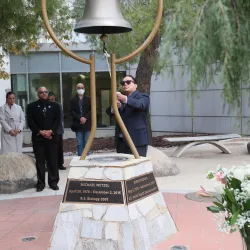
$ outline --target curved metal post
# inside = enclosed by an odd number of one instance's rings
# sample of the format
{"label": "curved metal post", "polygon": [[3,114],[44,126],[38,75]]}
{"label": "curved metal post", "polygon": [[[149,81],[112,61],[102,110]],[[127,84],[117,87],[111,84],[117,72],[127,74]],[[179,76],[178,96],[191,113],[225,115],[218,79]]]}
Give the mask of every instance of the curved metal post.
{"label": "curved metal post", "polygon": [[90,55],[90,59],[83,58],[77,55],[73,52],[66,48],[57,38],[53,31],[51,26],[50,26],[47,14],[46,4],[46,0],[41,0],[42,12],[45,27],[53,40],[58,47],[67,54],[74,59],[83,63],[91,65],[90,66],[90,85],[91,107],[91,122],[92,124],[89,138],[82,154],[80,158],[82,160],[86,159],[87,154],[90,149],[92,145],[93,141],[96,131],[97,124],[96,117],[96,88],[95,67],[95,60],[94,55]]}
{"label": "curved metal post", "polygon": [[140,47],[138,48],[133,52],[128,55],[123,57],[119,59],[116,59],[115,62],[116,64],[120,64],[129,60],[136,56],[144,50],[151,42],[155,36],[160,26],[162,18],[163,8],[163,0],[158,0],[158,7],[156,19],[155,24],[151,32],[148,37]]}
{"label": "curved metal post", "polygon": [[122,120],[117,107],[117,99],[116,92],[117,88],[116,81],[116,73],[115,56],[113,53],[111,56],[111,82],[112,100],[112,106],[116,121],[121,129],[124,136],[132,152],[136,159],[140,158],[140,157],[130,136]]}
{"label": "curved metal post", "polygon": [[96,105],[96,85],[95,66],[95,58],[93,54],[91,54],[90,57],[91,62],[90,67],[90,88],[91,106],[91,129],[89,137],[82,154],[80,158],[80,160],[84,160],[86,157],[91,147],[95,136],[97,125]]}
{"label": "curved metal post", "polygon": [[46,28],[52,39],[60,49],[70,56],[76,60],[81,61],[79,62],[85,63],[90,65],[91,64],[91,60],[83,58],[77,55],[65,47],[57,38],[53,31],[48,19],[46,4],[46,0],[41,0],[42,14],[44,22],[44,24]]}
{"label": "curved metal post", "polygon": [[142,45],[133,52],[128,55],[123,57],[119,59],[116,59],[114,54],[112,54],[111,59],[111,74],[112,96],[112,105],[114,112],[115,117],[118,124],[122,131],[124,135],[132,152],[136,159],[140,157],[129,134],[124,124],[118,111],[117,105],[116,88],[116,64],[120,64],[129,60],[136,56],[144,50],[151,42],[155,36],[160,26],[162,18],[163,8],[163,0],[158,0],[158,7],[156,21],[154,26],[151,32],[148,37]]}
{"label": "curved metal post", "polygon": [[[148,46],[155,36],[160,26],[162,17],[163,7],[163,0],[158,0],[158,8],[156,20],[155,24],[150,34],[143,44],[133,52],[126,56],[119,59],[116,59],[114,54],[112,54],[111,70],[111,74],[112,100],[112,105],[117,122],[121,129],[127,141],[132,152],[136,159],[140,157],[126,128],[122,120],[118,111],[117,105],[116,90],[116,65],[127,61],[136,56],[140,53]],[[74,59],[79,61],[90,65],[90,74],[91,104],[91,115],[92,125],[91,129],[90,136],[80,159],[84,160],[92,144],[95,135],[96,129],[96,99],[95,92],[96,88],[95,81],[95,62],[93,54],[90,56],[90,60],[81,57],[77,55],[68,49],[58,40],[51,27],[48,20],[46,5],[46,0],[41,0],[42,12],[45,27],[53,40],[59,48]]]}

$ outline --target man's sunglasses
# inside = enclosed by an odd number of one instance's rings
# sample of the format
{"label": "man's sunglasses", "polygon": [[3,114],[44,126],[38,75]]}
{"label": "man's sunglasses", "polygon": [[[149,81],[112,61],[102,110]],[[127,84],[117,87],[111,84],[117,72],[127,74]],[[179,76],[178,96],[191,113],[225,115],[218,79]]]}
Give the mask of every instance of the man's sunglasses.
{"label": "man's sunglasses", "polygon": [[132,84],[130,83],[135,81],[131,80],[127,80],[125,81],[121,81],[121,85],[124,86],[126,82],[127,85]]}
{"label": "man's sunglasses", "polygon": [[48,94],[48,91],[40,91],[37,93],[42,94]]}

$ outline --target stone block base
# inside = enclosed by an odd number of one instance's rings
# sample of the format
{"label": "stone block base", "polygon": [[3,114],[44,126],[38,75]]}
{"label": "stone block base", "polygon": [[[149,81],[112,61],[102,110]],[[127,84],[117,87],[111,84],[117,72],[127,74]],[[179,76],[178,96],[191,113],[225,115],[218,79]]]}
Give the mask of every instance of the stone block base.
{"label": "stone block base", "polygon": [[[157,190],[151,194],[150,192],[155,189],[152,179],[148,178],[148,173],[152,173],[152,164],[150,160],[146,158],[142,158],[135,160],[132,156],[120,154],[114,154],[112,157],[108,156],[111,162],[103,162],[98,154],[100,162],[96,163],[97,156],[91,156],[82,162],[77,159],[72,160],[71,165],[75,165],[70,169],[69,180],[80,180],[84,188],[80,193],[79,189],[72,190],[67,184],[64,199],[64,203],[61,203],[54,227],[54,230],[48,250],[119,250],[148,250],[157,243],[166,239],[172,234],[177,232],[175,225],[165,203],[162,194]],[[112,204],[93,202],[86,202],[86,196],[90,201],[91,196],[97,192],[93,189],[94,185],[99,186],[100,181],[106,181],[107,183],[115,181],[121,181],[124,190],[123,194],[124,204]],[[67,202],[67,195],[79,191],[84,202]],[[112,185],[107,184],[107,187],[103,186],[102,191],[106,194]],[[133,189],[131,187],[131,181],[135,180],[135,185]],[[114,195],[115,191],[110,191],[107,197]],[[120,162],[114,162],[115,157],[119,157]],[[130,181],[130,189],[127,188],[127,181]]]}

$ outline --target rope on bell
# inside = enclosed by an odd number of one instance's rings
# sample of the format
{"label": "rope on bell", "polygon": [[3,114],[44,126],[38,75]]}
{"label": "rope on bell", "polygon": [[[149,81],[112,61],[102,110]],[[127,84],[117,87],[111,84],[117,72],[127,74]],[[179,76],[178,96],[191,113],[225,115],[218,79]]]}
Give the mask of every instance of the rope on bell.
{"label": "rope on bell", "polygon": [[110,55],[107,51],[106,44],[105,42],[107,41],[107,35],[103,35],[99,38],[103,41],[103,52],[106,59],[107,64],[110,76],[111,79],[111,72],[110,63],[109,61]]}

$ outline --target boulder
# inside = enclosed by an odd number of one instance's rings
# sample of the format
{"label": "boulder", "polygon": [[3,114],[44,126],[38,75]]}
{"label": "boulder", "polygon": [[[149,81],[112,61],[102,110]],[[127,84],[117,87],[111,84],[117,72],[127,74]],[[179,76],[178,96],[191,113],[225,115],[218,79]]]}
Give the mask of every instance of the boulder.
{"label": "boulder", "polygon": [[153,165],[153,168],[155,177],[161,177],[177,175],[181,172],[180,171],[176,164],[172,162],[166,154],[165,154],[160,150],[151,146],[148,146],[147,155],[147,157],[150,157],[152,161]]}
{"label": "boulder", "polygon": [[0,194],[7,194],[19,192],[26,189],[35,187],[37,181],[37,177],[35,163],[34,159],[24,154],[18,153],[7,153],[5,154],[0,154]]}

